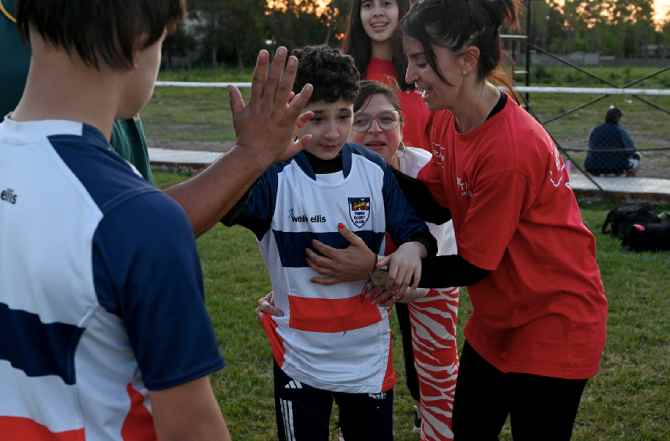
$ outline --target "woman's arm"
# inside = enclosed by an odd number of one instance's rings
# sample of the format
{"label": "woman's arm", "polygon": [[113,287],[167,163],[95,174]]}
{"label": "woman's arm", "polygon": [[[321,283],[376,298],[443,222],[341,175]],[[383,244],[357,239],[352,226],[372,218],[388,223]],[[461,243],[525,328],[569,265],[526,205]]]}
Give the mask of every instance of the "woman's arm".
{"label": "woman's arm", "polygon": [[[376,254],[368,248],[364,241],[346,228],[339,231],[351,244],[347,249],[336,249],[328,246],[318,241],[313,241],[313,245],[316,251],[307,249],[307,261],[312,269],[321,274],[311,279],[313,283],[328,285],[349,281],[366,280],[371,272],[376,268],[377,258]],[[419,287],[430,288],[441,288],[451,286],[469,286],[477,283],[487,276],[489,271],[480,268],[468,262],[462,257],[458,255],[450,255],[448,256],[435,256],[422,259],[422,275],[420,280]]]}
{"label": "woman's arm", "polygon": [[439,288],[455,286],[471,286],[483,280],[489,273],[489,271],[478,267],[470,263],[459,255],[449,255],[445,256],[440,256],[428,257],[422,260],[423,269],[419,287],[424,288]]}
{"label": "woman's arm", "polygon": [[440,225],[452,219],[449,209],[441,205],[435,200],[427,186],[422,182],[401,172],[400,170],[393,169],[394,174],[402,191],[407,199],[419,215],[424,221]]}

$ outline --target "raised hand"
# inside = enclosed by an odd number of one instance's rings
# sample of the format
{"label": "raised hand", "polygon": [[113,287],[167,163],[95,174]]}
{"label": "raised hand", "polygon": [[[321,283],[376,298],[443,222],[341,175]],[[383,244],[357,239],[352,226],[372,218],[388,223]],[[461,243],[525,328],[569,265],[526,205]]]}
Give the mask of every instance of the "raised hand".
{"label": "raised hand", "polygon": [[238,88],[232,86],[229,91],[231,108],[238,146],[250,155],[254,155],[261,165],[266,166],[280,159],[287,158],[300,151],[309,141],[309,137],[294,139],[295,127],[306,123],[314,115],[303,111],[310,98],[313,88],[309,83],[296,95],[292,90],[297,71],[298,61],[294,56],[288,56],[288,50],[284,47],[279,47],[271,61],[269,53],[265,50],[259,52],[252,80],[251,96],[248,104],[246,104]]}

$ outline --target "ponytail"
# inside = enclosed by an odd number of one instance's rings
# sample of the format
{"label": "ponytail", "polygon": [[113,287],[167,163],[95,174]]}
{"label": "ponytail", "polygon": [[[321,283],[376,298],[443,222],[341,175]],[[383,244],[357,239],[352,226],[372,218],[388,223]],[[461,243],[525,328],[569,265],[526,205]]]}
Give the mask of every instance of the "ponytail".
{"label": "ponytail", "polygon": [[522,0],[422,0],[414,5],[402,21],[402,30],[408,36],[419,41],[423,46],[427,61],[433,70],[444,80],[437,65],[432,45],[444,47],[455,53],[460,52],[465,46],[477,46],[480,53],[478,68],[479,79],[490,79],[503,84],[511,90],[511,81],[499,67],[502,51],[502,44],[500,36],[500,29],[504,25],[514,28],[519,25],[519,12]]}
{"label": "ponytail", "polygon": [[513,84],[513,80],[510,76],[501,66],[497,66],[487,77],[488,82],[489,81],[498,87],[502,87],[506,89],[508,93],[517,103],[521,103],[521,99],[517,92],[514,89]]}

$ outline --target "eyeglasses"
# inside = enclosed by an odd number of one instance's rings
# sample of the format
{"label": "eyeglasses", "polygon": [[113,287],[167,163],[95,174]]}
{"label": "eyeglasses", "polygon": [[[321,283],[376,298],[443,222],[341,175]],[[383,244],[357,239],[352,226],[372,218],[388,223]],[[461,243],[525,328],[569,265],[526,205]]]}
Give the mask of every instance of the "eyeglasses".
{"label": "eyeglasses", "polygon": [[374,116],[365,113],[355,114],[352,129],[357,132],[365,132],[369,131],[372,125],[373,121],[377,121],[378,127],[382,130],[391,130],[397,127],[400,121],[399,115],[397,111],[389,112],[384,112]]}

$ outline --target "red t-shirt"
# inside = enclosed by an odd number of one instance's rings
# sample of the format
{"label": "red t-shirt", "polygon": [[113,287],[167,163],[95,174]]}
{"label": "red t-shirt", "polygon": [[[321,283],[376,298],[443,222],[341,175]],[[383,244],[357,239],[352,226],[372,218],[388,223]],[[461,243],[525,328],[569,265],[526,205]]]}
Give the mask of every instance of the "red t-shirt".
{"label": "red t-shirt", "polygon": [[467,340],[483,358],[502,371],[582,380],[596,374],[606,338],[607,301],[595,255],[595,238],[582,221],[580,210],[569,184],[566,168],[549,136],[541,125],[509,98],[504,109],[480,126],[465,134],[456,132],[454,115],[447,111],[434,112],[430,136],[434,159],[419,173],[419,178],[428,184],[436,198],[452,212],[459,254],[473,265],[490,271],[488,277],[468,288],[474,310],[464,332]]}
{"label": "red t-shirt", "polygon": [[[430,111],[423,99],[415,90],[399,91],[399,99],[404,121],[403,134],[403,140],[406,145],[428,149],[428,139],[427,126],[430,119]],[[391,61],[377,58],[372,58],[367,66],[366,80],[377,81],[392,86],[397,86],[395,67]]]}

